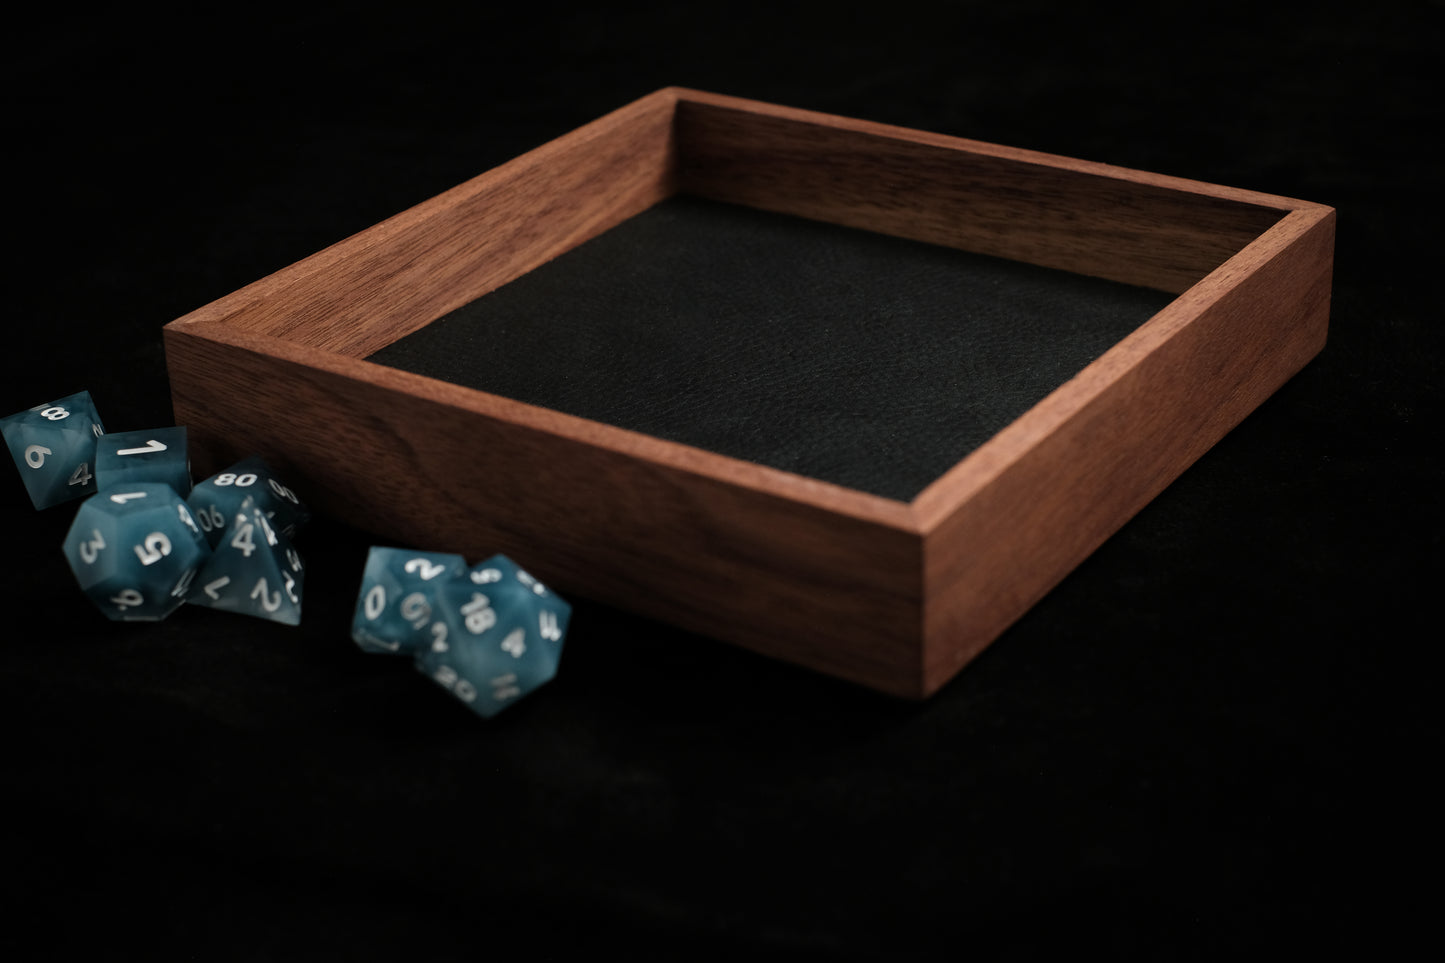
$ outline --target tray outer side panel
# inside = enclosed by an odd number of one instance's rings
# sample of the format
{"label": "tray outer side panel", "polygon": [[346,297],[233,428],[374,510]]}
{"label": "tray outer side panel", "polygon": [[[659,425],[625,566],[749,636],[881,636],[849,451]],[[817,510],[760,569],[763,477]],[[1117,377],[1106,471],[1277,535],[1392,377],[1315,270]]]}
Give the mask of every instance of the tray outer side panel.
{"label": "tray outer side panel", "polygon": [[[252,451],[264,454],[298,480],[295,488],[314,505],[397,544],[461,553],[472,561],[502,551],[563,593],[573,593],[901,696],[920,696],[922,643],[921,540],[910,528],[907,507],[895,502],[897,524],[828,507],[830,486],[813,483],[820,495],[809,502],[686,468],[687,449],[376,365],[210,323],[166,332],[176,414],[203,447],[197,457],[219,466]],[[856,494],[836,490],[843,503]],[[696,451],[702,462],[718,457]]]}
{"label": "tray outer side panel", "polygon": [[926,530],[926,692],[939,687],[1320,350],[1327,335],[1335,216],[1327,207],[1312,207],[1294,212],[919,496],[914,505]]}

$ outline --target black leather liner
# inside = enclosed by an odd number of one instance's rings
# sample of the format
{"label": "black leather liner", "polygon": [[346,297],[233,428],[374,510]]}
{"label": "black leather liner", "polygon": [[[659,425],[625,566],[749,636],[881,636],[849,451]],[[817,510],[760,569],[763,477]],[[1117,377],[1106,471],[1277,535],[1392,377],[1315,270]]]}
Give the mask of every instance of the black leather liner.
{"label": "black leather liner", "polygon": [[907,502],[953,465],[1173,300],[1170,294],[682,195],[671,199],[372,355],[371,361]]}

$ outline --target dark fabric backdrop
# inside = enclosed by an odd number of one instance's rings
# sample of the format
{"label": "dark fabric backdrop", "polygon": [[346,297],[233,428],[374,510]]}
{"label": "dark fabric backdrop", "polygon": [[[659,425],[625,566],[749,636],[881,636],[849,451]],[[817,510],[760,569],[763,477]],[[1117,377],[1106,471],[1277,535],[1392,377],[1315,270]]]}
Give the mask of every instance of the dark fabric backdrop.
{"label": "dark fabric backdrop", "polygon": [[323,517],[297,540],[310,565],[300,629],[191,608],[158,625],[111,625],[80,598],[58,548],[75,506],[33,511],[12,469],[0,471],[0,542],[5,554],[0,684],[4,729],[3,924],[7,959],[122,958],[221,960],[580,958],[613,949],[635,959],[927,960],[1057,958],[1060,953],[1171,960],[1402,942],[1434,914],[1438,813],[1427,790],[1439,757],[1433,613],[1440,543],[1438,255],[1441,3],[1175,5],[1141,13],[1095,4],[955,2],[820,6],[644,4],[626,11],[406,4],[365,12],[258,11],[157,20],[128,9],[12,19],[3,71],[9,265],[0,408],[6,414],[85,387],[114,431],[171,423],[161,325],[657,87],[679,84],[1329,203],[1340,209],[1331,336],[1322,354],[1096,553],[933,700],[908,705],[580,600],[559,678],[490,724],[479,721],[401,662],[361,655],[346,633],[368,535]]}

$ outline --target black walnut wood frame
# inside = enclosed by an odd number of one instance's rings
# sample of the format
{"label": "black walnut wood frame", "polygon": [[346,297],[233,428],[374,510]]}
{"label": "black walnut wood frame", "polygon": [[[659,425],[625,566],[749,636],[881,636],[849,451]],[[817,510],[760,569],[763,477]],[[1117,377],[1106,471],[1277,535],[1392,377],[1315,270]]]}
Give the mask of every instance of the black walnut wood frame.
{"label": "black walnut wood frame", "polygon": [[[556,587],[904,697],[931,695],[1120,526],[1321,349],[1327,333],[1335,212],[1322,205],[671,87],[648,96],[169,324],[164,333],[176,421],[189,427],[197,470],[215,470],[251,452],[266,455],[317,507],[395,542],[478,557],[508,552]],[[1177,297],[1165,308],[906,503],[846,488],[372,363],[369,355],[679,192],[1166,291]]]}

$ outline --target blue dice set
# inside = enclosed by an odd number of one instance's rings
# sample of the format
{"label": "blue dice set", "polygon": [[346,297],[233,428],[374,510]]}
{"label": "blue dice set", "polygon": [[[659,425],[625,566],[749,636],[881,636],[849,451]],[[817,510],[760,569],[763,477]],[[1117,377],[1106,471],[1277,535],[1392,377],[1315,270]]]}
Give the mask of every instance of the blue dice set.
{"label": "blue dice set", "polygon": [[186,602],[292,624],[299,624],[303,565],[289,538],[310,516],[297,497],[255,456],[192,487],[185,428],[178,426],[106,434],[89,393],[82,392],[0,419],[0,430],[37,510],[84,497],[64,542],[63,551],[83,592],[110,619],[152,621],[165,618]]}
{"label": "blue dice set", "polygon": [[488,719],[555,677],[572,607],[504,555],[496,555],[470,568],[460,555],[419,552],[400,548],[372,547],[364,570],[352,624],[352,638],[363,651],[411,655],[418,669],[478,714]]}
{"label": "blue dice set", "polygon": [[[37,510],[83,498],[62,549],[81,590],[106,617],[122,621],[158,621],[187,603],[299,625],[304,567],[291,539],[310,518],[307,508],[259,456],[252,456],[192,486],[185,427],[175,426],[107,434],[88,391],[79,393],[0,419],[4,440]],[[352,638],[366,652],[409,655],[419,670],[481,716],[489,718],[555,677],[572,607],[504,555],[497,555],[471,567],[462,556],[373,546],[368,557],[352,625]]]}

